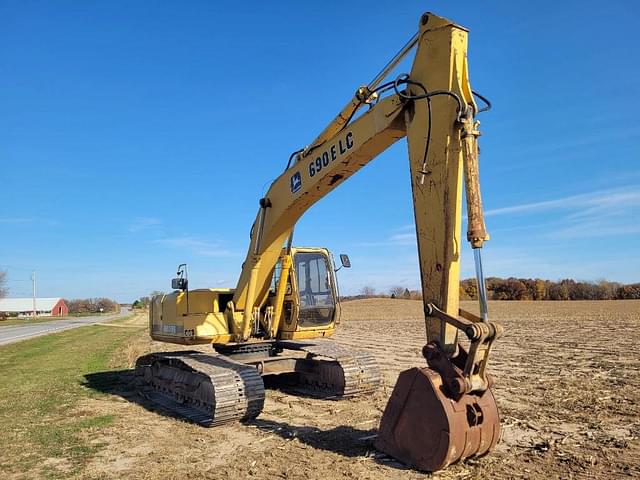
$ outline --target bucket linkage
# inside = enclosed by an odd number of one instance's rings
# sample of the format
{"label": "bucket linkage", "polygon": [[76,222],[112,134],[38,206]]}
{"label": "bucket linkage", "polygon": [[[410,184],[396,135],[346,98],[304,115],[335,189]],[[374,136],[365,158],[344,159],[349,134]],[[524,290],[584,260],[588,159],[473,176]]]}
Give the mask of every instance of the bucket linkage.
{"label": "bucket linkage", "polygon": [[469,351],[459,344],[454,355],[449,357],[437,342],[429,342],[422,350],[429,366],[420,368],[416,367],[403,371],[398,379],[383,415],[375,447],[414,468],[425,471],[436,471],[465,458],[481,456],[489,452],[497,443],[500,431],[500,425],[497,407],[491,388],[492,380],[486,373],[488,355],[494,340],[502,334],[502,327],[498,324],[486,321],[468,312],[460,310],[460,317],[456,319],[429,303],[427,313],[463,331],[470,340]]}

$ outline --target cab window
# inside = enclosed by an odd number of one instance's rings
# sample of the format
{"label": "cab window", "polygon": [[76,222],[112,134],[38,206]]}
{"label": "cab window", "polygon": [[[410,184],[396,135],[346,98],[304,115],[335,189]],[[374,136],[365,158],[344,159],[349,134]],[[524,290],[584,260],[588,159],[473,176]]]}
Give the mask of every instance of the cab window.
{"label": "cab window", "polygon": [[331,283],[329,266],[327,262],[327,257],[319,253],[302,253],[295,254],[295,271],[300,303],[299,320],[300,326],[305,327],[326,325],[332,322],[335,309],[335,300]]}

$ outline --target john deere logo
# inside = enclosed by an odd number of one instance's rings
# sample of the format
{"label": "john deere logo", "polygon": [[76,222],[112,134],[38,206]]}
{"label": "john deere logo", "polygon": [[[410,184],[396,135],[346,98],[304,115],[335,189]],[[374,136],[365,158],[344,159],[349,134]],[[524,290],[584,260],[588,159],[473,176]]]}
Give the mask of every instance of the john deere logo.
{"label": "john deere logo", "polygon": [[291,192],[294,193],[298,192],[301,189],[302,185],[302,181],[300,172],[297,172],[292,175],[290,183],[291,188]]}

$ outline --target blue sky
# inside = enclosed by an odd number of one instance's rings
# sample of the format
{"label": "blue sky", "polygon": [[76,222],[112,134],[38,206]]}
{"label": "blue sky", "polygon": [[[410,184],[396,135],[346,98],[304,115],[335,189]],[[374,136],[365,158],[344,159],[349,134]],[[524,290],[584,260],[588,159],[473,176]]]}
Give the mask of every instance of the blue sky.
{"label": "blue sky", "polygon": [[[232,287],[238,276],[258,202],[271,180],[282,171],[290,152],[310,142],[361,85],[367,83],[415,31],[421,13],[429,9],[470,28],[470,76],[473,87],[491,99],[495,108],[482,116],[481,175],[488,227],[492,236],[484,251],[486,275],[640,281],[640,125],[638,114],[640,88],[637,37],[640,3],[631,1],[495,2],[404,1],[400,2],[307,2],[44,2],[4,0],[0,4],[0,174],[3,201],[0,206],[0,268],[8,271],[10,296],[28,295],[30,271],[37,270],[39,295],[73,297],[109,296],[125,302],[156,289],[167,290],[177,263],[188,262],[192,287]],[[339,272],[343,293],[356,293],[366,284],[383,291],[394,285],[419,286],[406,146],[402,140],[309,211],[296,230],[296,244],[322,246],[351,255],[353,268]],[[470,254],[466,249],[462,275],[473,276]]]}

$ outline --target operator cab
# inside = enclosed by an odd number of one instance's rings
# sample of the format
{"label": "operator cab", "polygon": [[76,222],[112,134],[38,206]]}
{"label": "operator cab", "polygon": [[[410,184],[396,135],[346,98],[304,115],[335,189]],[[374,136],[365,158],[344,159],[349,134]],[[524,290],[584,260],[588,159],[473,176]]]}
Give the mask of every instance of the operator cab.
{"label": "operator cab", "polygon": [[[291,252],[292,260],[292,270],[287,284],[284,308],[284,329],[294,331],[323,329],[329,327],[339,319],[339,304],[337,283],[334,272],[340,269],[335,269],[332,255],[328,250],[319,248],[293,248]],[[274,292],[278,284],[281,272],[281,262],[278,262],[274,274]],[[341,267],[349,268],[350,264],[348,255],[340,254]]]}

